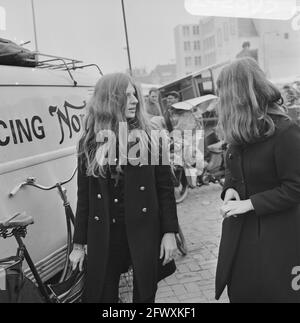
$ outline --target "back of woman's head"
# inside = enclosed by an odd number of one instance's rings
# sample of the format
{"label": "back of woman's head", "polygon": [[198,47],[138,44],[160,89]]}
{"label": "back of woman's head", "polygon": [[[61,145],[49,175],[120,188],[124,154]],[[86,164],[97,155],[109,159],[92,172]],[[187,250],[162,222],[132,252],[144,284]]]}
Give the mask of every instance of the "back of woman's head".
{"label": "back of woman's head", "polygon": [[220,98],[219,109],[219,124],[221,132],[228,143],[235,144],[246,144],[253,143],[263,138],[267,138],[275,133],[275,125],[271,115],[274,114],[285,115],[279,104],[281,100],[281,93],[267,78],[254,59],[250,58],[242,58],[236,60],[224,68],[221,72],[217,81],[218,94]]}

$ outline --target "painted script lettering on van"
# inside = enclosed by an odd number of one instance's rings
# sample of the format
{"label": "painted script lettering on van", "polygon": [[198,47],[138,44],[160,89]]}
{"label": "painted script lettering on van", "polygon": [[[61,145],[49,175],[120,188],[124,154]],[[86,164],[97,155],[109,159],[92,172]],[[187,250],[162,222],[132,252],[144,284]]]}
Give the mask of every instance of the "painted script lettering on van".
{"label": "painted script lettering on van", "polygon": [[[11,144],[17,145],[37,141],[43,140],[49,135],[53,138],[53,129],[55,129],[54,124],[49,124],[49,120],[44,121],[41,116],[35,115],[6,120],[0,119],[0,146],[5,147]],[[75,111],[82,110],[87,106],[85,100],[82,105],[78,106],[73,105],[69,102],[65,101],[62,109],[57,106],[49,106],[49,114],[58,125],[59,133],[57,133],[58,139],[58,144],[61,145],[66,141],[66,133],[68,133],[68,138],[72,139],[75,134],[80,132],[82,127],[82,122],[84,117],[83,113],[79,115],[71,112]],[[46,126],[48,130],[47,133]]]}
{"label": "painted script lettering on van", "polygon": [[84,115],[85,114],[80,114],[79,117],[75,115],[70,116],[70,110],[81,110],[85,108],[86,104],[86,102],[84,102],[82,106],[75,106],[65,101],[64,106],[64,111],[60,109],[56,106],[51,106],[49,107],[49,111],[50,115],[54,117],[56,116],[60,126],[61,134],[61,138],[59,144],[63,143],[65,139],[65,130],[69,132],[69,136],[70,140],[73,136],[73,132],[78,133],[81,131],[81,125],[83,121]]}

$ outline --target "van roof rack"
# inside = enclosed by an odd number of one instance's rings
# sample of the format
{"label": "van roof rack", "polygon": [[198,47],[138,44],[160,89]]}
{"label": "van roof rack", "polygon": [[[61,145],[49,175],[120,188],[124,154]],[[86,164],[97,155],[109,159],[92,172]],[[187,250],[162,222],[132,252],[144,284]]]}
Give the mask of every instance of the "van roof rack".
{"label": "van roof rack", "polygon": [[[37,65],[35,66],[38,68],[47,69],[58,70],[62,70],[67,71],[74,84],[74,86],[77,86],[77,82],[74,78],[71,72],[72,71],[74,71],[78,69],[82,69],[90,67],[95,67],[102,76],[103,76],[103,72],[97,64],[90,64],[84,65],[82,61],[75,59],[71,58],[67,58],[53,55],[46,54],[38,52],[33,52],[36,56]],[[44,60],[40,60],[40,57],[46,58]]]}

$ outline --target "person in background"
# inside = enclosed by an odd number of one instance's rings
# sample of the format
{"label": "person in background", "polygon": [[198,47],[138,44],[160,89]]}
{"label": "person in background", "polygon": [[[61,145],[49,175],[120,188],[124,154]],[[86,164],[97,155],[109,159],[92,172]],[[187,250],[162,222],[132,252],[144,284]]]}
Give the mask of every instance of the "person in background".
{"label": "person in background", "polygon": [[220,133],[229,147],[226,158],[226,178],[222,196],[224,203],[220,211],[224,219],[219,254],[216,278],[216,299],[219,299],[227,285],[229,298],[232,303],[280,303],[291,302],[300,303],[300,294],[297,288],[293,288],[292,280],[297,278],[293,273],[300,260],[300,129],[287,115],[281,107],[282,102],[281,93],[267,78],[256,62],[250,58],[243,58],[235,61],[224,68],[221,72],[217,82],[217,86],[220,99],[219,110],[219,123]]}
{"label": "person in background", "polygon": [[172,105],[177,103],[180,102],[180,95],[179,93],[175,91],[172,91],[168,93],[166,97],[167,99],[167,103],[166,108],[163,114],[163,122],[166,128],[170,134],[173,130],[172,119],[171,113],[172,115]]}
{"label": "person in background", "polygon": [[150,89],[148,98],[146,100],[146,110],[148,114],[150,117],[157,116],[161,116],[162,114],[161,108],[159,102],[159,90],[155,88],[151,88],[153,89]]}
{"label": "person in background", "polygon": [[242,48],[244,49],[237,54],[236,58],[240,58],[249,57],[255,59],[257,62],[258,60],[258,52],[259,51],[250,49],[251,45],[252,44],[248,41],[247,41],[243,43]]}
{"label": "person in background", "polygon": [[283,86],[282,91],[282,96],[284,100],[284,102],[287,108],[292,108],[296,105],[298,104],[299,100],[298,94],[296,90],[292,85],[288,84],[287,84]]}
{"label": "person in background", "polygon": [[168,110],[173,104],[180,102],[180,97],[179,93],[175,91],[172,91],[167,94],[167,106]]}
{"label": "person in background", "polygon": [[[144,107],[139,88],[131,77],[125,74],[119,73],[104,75],[96,85],[93,97],[87,107],[87,113],[84,124],[84,131],[79,142],[78,153],[78,198],[73,242],[75,246],[69,258],[74,269],[78,266],[82,269],[85,253],[85,244],[88,251],[86,283],[83,301],[89,303],[118,303],[118,296],[120,275],[128,270],[129,266],[133,267],[134,282],[133,303],[154,303],[158,281],[173,273],[176,268],[173,258],[177,249],[175,235],[178,231],[177,211],[170,165],[131,165],[129,154],[119,155],[112,164],[104,161],[115,152],[123,152],[130,148],[130,141],[119,136],[120,122],[127,124],[128,136],[134,132],[148,134],[139,140],[140,153],[144,149],[148,155],[149,142],[147,138],[151,129]],[[102,130],[113,132],[117,141],[98,141]],[[121,162],[121,157],[126,159],[127,165]]]}
{"label": "person in background", "polygon": [[297,101],[299,101],[296,103],[300,105],[300,81],[295,81],[293,84],[293,86],[296,92],[297,97]]}

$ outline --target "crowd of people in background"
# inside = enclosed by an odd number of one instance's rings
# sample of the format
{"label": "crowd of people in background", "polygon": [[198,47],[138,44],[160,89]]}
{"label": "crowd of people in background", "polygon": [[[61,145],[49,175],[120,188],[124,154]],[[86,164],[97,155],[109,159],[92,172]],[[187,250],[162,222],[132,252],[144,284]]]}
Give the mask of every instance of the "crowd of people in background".
{"label": "crowd of people in background", "polygon": [[282,98],[283,96],[284,103],[288,111],[289,116],[298,123],[300,123],[300,81],[296,81],[293,83],[284,85],[281,90]]}
{"label": "crowd of people in background", "polygon": [[295,83],[289,84],[284,85],[282,89],[282,93],[286,106],[290,108],[297,106],[300,106],[300,81],[296,81]]}

